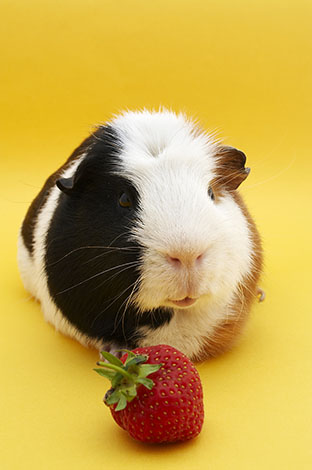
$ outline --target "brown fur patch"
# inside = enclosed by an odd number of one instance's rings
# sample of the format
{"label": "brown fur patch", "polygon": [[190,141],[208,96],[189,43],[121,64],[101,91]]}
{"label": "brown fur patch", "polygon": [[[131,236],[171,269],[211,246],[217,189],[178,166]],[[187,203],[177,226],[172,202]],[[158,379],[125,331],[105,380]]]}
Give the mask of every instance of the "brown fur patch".
{"label": "brown fur patch", "polygon": [[252,256],[253,266],[251,271],[239,285],[236,296],[231,308],[231,315],[215,329],[213,336],[207,339],[205,348],[197,358],[198,361],[202,361],[208,358],[214,357],[232,348],[239,336],[248,318],[251,306],[258,296],[258,289],[257,285],[261,274],[263,256],[260,236],[255,224],[240,195],[234,190],[232,196],[241,209],[248,222],[253,246],[253,252]]}
{"label": "brown fur patch", "polygon": [[220,186],[224,187],[228,190],[236,190],[241,183],[246,179],[251,169],[245,167],[246,157],[243,152],[232,147],[224,146],[220,146],[217,150],[215,157],[217,169],[215,178],[213,181],[212,186]]}

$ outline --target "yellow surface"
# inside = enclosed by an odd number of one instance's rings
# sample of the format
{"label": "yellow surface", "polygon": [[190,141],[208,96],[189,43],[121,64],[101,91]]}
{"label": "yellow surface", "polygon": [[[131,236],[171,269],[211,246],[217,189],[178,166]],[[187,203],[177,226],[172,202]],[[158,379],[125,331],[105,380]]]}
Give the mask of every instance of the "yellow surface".
{"label": "yellow surface", "polygon": [[[1,342],[0,469],[160,469],[312,469],[312,399],[311,224],[311,129],[312,41],[311,37],[312,5],[311,0],[234,0],[118,0],[37,0],[17,1],[1,0],[1,111],[0,140],[1,270]],[[88,133],[92,124],[103,121],[123,108],[157,107],[161,104],[195,115],[207,129],[217,129],[226,142],[245,150],[252,173],[241,189],[263,235],[266,268],[262,284],[268,294],[265,303],[255,306],[247,329],[239,345],[229,354],[199,366],[205,393],[206,420],[201,436],[192,442],[168,447],[147,447],[134,442],[112,422],[108,411],[100,402],[108,383],[93,372],[97,354],[60,335],[44,321],[40,308],[23,289],[15,262],[17,231],[29,204],[47,177]]]}

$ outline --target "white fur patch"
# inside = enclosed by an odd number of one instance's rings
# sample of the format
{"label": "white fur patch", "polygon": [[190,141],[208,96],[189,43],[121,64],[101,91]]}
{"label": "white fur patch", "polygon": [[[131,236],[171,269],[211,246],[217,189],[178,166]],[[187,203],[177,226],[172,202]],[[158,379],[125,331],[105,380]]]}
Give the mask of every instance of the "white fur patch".
{"label": "white fur patch", "polygon": [[[122,168],[137,188],[141,204],[138,224],[132,234],[144,248],[140,290],[134,301],[142,310],[173,306],[171,301],[191,297],[200,299],[190,308],[174,308],[174,316],[170,323],[155,330],[145,327],[140,330],[147,335],[141,345],[168,343],[192,356],[202,348],[206,338],[213,334],[213,330],[231,314],[231,303],[241,281],[251,271],[252,255],[252,242],[248,224],[241,210],[229,193],[216,203],[208,195],[209,184],[215,175],[216,167],[215,151],[216,145],[213,139],[197,130],[195,126],[183,116],[167,113],[129,113],[117,118],[113,123],[123,143]],[[189,261],[176,266],[168,261],[168,256]],[[200,263],[193,262],[198,256],[202,257]]]}
{"label": "white fur patch", "polygon": [[[141,292],[138,301],[142,308],[156,308],[164,304],[165,298],[178,299],[189,294],[195,296],[207,294],[214,297],[230,298],[237,285],[250,270],[252,249],[251,238],[247,222],[240,208],[229,194],[216,203],[209,198],[208,193],[209,184],[215,175],[216,165],[214,154],[216,147],[214,141],[205,134],[200,134],[193,124],[182,116],[168,113],[129,113],[113,121],[123,142],[122,163],[123,169],[138,189],[141,204],[138,224],[133,234],[145,249]],[[165,257],[173,253],[177,257],[204,255],[201,264],[193,269],[177,269],[169,263]]]}

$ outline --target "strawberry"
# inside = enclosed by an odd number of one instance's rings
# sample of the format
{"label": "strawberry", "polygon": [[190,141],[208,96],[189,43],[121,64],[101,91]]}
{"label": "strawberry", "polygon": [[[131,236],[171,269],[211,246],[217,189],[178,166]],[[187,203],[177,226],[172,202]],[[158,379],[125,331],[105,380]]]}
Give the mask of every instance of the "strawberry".
{"label": "strawberry", "polygon": [[168,345],[159,345],[127,351],[120,359],[104,351],[100,354],[109,362],[97,362],[103,368],[94,370],[103,376],[111,380],[112,387],[106,394],[103,401],[108,406],[115,421],[136,440],[152,443],[183,441],[196,437],[200,433],[204,420],[203,397],[202,387],[199,375],[194,365],[183,353]]}

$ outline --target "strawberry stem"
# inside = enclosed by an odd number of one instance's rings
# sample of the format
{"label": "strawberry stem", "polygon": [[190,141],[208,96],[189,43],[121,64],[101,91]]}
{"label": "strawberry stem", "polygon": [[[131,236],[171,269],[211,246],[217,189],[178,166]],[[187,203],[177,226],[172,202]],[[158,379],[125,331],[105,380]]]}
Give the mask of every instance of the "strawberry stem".
{"label": "strawberry stem", "polygon": [[96,363],[103,367],[114,370],[117,372],[121,373],[124,377],[128,378],[128,380],[133,381],[133,376],[124,369],[118,366],[113,364],[100,361]]}
{"label": "strawberry stem", "polygon": [[128,402],[132,401],[136,397],[138,387],[143,386],[150,390],[151,390],[155,383],[149,378],[147,376],[159,370],[162,364],[152,364],[146,363],[148,356],[144,355],[136,354],[131,351],[126,351],[127,357],[125,361],[123,362],[107,352],[100,352],[107,361],[107,362],[100,361],[96,363],[103,368],[101,369],[94,369],[99,375],[103,376],[111,381],[112,387],[106,394],[103,401],[107,406],[115,406],[115,411],[119,411],[126,408]]}

